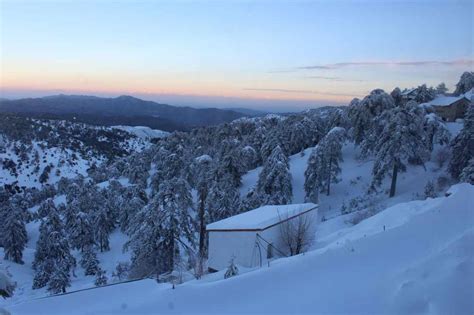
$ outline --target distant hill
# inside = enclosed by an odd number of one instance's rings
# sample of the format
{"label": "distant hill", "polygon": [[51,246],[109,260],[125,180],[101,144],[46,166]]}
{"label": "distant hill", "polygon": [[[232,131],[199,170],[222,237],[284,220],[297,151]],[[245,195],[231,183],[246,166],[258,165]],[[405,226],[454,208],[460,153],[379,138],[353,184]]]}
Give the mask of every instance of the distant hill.
{"label": "distant hill", "polygon": [[117,125],[144,126],[165,131],[186,130],[201,126],[214,125],[231,121],[241,117],[250,115],[239,112],[214,108],[207,108],[199,109],[188,107],[180,107],[143,100],[129,96],[121,96],[114,98],[104,98],[92,96],[72,95],[57,95],[39,98],[29,98],[14,100],[0,100],[0,112],[16,113],[25,116],[53,119],[63,119],[106,126]]}
{"label": "distant hill", "polygon": [[227,108],[227,110],[230,110],[236,112],[241,113],[245,115],[256,117],[260,116],[264,116],[270,113],[272,112],[270,112],[257,110],[246,108]]}

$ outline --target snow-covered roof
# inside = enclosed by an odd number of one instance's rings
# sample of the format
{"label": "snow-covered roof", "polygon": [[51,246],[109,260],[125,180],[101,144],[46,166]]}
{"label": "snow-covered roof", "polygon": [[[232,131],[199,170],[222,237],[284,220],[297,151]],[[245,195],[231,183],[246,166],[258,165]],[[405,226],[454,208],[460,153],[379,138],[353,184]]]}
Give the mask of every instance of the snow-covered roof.
{"label": "snow-covered roof", "polygon": [[441,96],[436,98],[429,102],[430,105],[439,106],[448,106],[461,99],[465,97],[466,96],[463,95],[459,96]]}
{"label": "snow-covered roof", "polygon": [[469,101],[473,102],[474,88],[459,96],[444,95],[436,97],[436,98],[429,102],[424,104],[428,105],[441,106],[448,106],[458,101],[463,98],[465,98]]}
{"label": "snow-covered roof", "polygon": [[408,95],[416,90],[416,88],[410,88],[412,89],[407,89],[401,92],[401,95]]}
{"label": "snow-covered roof", "polygon": [[263,230],[273,225],[290,218],[317,208],[317,205],[312,203],[305,203],[303,204],[279,205],[268,205],[234,216],[212,223],[207,225],[206,229],[209,231],[216,230]]}

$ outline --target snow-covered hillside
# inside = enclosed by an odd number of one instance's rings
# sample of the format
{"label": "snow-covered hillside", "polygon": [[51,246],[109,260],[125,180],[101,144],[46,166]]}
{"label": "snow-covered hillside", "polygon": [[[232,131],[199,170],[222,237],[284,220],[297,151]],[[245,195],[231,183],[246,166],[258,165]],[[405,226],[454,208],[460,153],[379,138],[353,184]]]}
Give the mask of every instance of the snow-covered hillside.
{"label": "snow-covered hillside", "polygon": [[194,280],[178,286],[173,290],[169,284],[159,284],[152,280],[146,280],[24,302],[10,303],[4,306],[14,314],[59,314],[112,313],[117,314],[158,313],[328,313],[459,314],[472,314],[474,310],[474,282],[474,211],[472,207],[474,186],[467,184],[459,184],[450,189],[447,197],[397,204],[354,226],[341,228],[344,217],[335,218],[319,224],[315,249],[304,254],[274,261],[270,266],[247,271],[224,281],[222,272],[206,276],[200,280]]}
{"label": "snow-covered hillside", "polygon": [[[319,202],[320,216],[328,218],[340,215],[342,205],[349,206],[350,202],[366,193],[372,180],[371,173],[374,164],[372,159],[363,160],[359,159],[359,148],[352,143],[348,143],[342,148],[343,160],[341,168],[340,182],[334,184],[330,195],[321,194]],[[376,211],[401,202],[424,199],[424,188],[428,181],[436,181],[445,174],[447,165],[439,166],[436,161],[436,153],[442,148],[438,146],[434,151],[432,159],[423,166],[408,165],[407,172],[400,174],[397,185],[397,195],[390,199],[385,192],[390,184],[390,178],[386,179],[382,187],[383,193],[367,196],[367,205],[373,206]],[[301,154],[292,155],[289,159],[290,171],[292,176],[293,198],[292,203],[305,203],[304,183],[305,179],[304,173],[307,167],[307,162],[313,148],[308,148]],[[257,183],[262,166],[245,174],[242,179],[243,184],[240,191],[242,197],[246,195]],[[453,137],[458,134],[462,127],[462,123],[447,123],[447,126]],[[439,194],[443,194],[449,186],[439,187]]]}
{"label": "snow-covered hillside", "polygon": [[57,120],[50,120],[30,119],[2,114],[0,130],[0,187],[6,184],[14,187],[40,188],[45,184],[56,184],[61,177],[73,178],[79,175],[87,176],[87,170],[94,165],[99,165],[106,161],[110,161],[118,157],[141,151],[150,147],[152,138],[168,134],[158,130],[152,130],[146,127],[142,130],[138,127],[132,127],[123,129],[90,125]]}
{"label": "snow-covered hillside", "polygon": [[145,126],[130,126],[118,125],[116,126],[112,126],[111,128],[117,129],[121,130],[126,131],[140,138],[150,140],[156,138],[161,138],[166,137],[170,133],[165,131],[150,128]]}

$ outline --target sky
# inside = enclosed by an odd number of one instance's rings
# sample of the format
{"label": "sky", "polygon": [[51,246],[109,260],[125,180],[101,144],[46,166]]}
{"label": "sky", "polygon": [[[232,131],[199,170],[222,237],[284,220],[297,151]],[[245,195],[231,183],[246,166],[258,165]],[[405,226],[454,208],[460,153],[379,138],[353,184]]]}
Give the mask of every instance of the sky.
{"label": "sky", "polygon": [[65,1],[42,1],[0,0],[0,96],[9,98],[34,97],[62,93],[106,96],[131,95],[164,103],[202,107],[247,107],[263,110],[295,110],[325,105],[346,104],[354,97],[362,97],[377,87],[390,91],[395,87],[408,88],[422,84],[435,85],[443,81],[452,91],[462,72],[474,70],[474,1],[328,1],[109,1],[103,0]]}

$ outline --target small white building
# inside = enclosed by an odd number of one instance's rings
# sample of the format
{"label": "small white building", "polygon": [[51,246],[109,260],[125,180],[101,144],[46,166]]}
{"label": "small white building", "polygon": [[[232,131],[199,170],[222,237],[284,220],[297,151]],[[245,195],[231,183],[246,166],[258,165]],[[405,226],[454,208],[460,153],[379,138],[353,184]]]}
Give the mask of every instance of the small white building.
{"label": "small white building", "polygon": [[206,228],[209,237],[208,258],[208,266],[211,271],[215,271],[224,269],[228,267],[232,258],[236,264],[246,267],[252,267],[261,266],[274,257],[283,256],[288,254],[288,247],[285,243],[285,239],[281,234],[290,226],[304,222],[310,225],[310,234],[314,235],[314,227],[317,221],[317,212],[318,206],[315,204],[307,203],[305,204],[279,205],[264,206],[220,221],[209,224]]}

